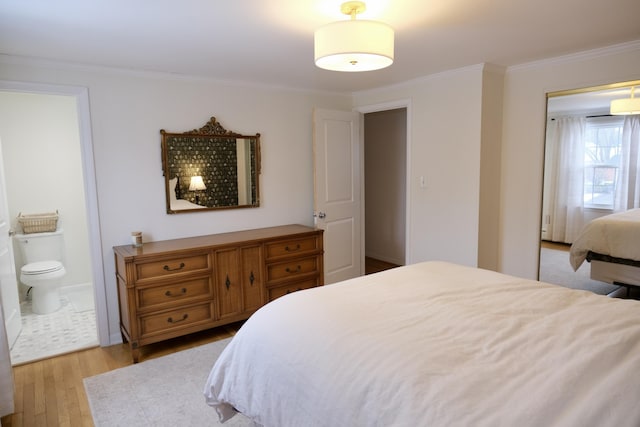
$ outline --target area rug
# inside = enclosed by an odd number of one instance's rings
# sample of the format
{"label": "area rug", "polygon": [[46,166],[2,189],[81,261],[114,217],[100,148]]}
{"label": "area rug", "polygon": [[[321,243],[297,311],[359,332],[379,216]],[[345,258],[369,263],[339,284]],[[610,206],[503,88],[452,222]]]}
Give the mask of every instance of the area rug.
{"label": "area rug", "polygon": [[590,278],[590,266],[588,262],[584,262],[577,271],[574,272],[569,261],[569,252],[545,248],[542,248],[540,262],[540,281],[559,285],[576,289],[581,289],[588,290],[597,294],[606,295],[618,289],[618,286],[614,286],[604,282],[595,281]]}
{"label": "area rug", "polygon": [[229,338],[150,360],[84,379],[84,383],[95,426],[106,426],[230,426],[235,427],[251,425],[250,419],[238,414],[223,425],[218,422],[217,414],[214,409],[206,404],[203,394],[204,384],[215,361],[230,340]]}

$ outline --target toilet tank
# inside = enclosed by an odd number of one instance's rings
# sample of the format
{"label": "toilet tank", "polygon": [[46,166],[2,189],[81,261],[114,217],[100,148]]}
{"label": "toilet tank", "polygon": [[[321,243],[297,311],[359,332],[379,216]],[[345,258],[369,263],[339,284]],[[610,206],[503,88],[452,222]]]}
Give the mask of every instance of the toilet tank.
{"label": "toilet tank", "polygon": [[64,255],[64,249],[63,230],[60,229],[54,232],[49,232],[25,234],[15,234],[14,237],[18,245],[24,264],[41,261],[53,260],[62,262]]}

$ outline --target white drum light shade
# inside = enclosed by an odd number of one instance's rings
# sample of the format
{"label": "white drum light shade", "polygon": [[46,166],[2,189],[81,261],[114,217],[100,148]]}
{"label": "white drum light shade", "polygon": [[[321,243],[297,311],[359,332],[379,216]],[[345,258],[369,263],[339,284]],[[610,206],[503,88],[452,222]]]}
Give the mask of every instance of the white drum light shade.
{"label": "white drum light shade", "polygon": [[394,32],[391,27],[381,22],[362,20],[349,20],[330,23],[316,30],[314,39],[315,65],[321,68],[336,71],[353,72],[377,70],[392,65],[394,58]]}
{"label": "white drum light shade", "polygon": [[615,115],[629,115],[640,114],[640,98],[635,98],[634,93],[635,87],[632,87],[631,92],[631,98],[625,98],[612,100],[610,106],[610,114]]}

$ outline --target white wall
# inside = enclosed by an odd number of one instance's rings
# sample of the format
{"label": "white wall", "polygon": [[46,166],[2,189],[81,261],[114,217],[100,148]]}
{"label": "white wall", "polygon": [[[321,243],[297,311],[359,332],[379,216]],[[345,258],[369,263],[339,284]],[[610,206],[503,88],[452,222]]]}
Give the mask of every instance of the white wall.
{"label": "white wall", "polygon": [[[9,212],[13,229],[20,231],[16,218],[19,213],[29,214],[59,211],[58,227],[64,229],[66,275],[62,280],[62,286],[90,283],[92,279],[91,264],[89,256],[88,233],[85,212],[85,204],[76,101],[75,97],[0,91],[0,136],[2,140]],[[24,264],[17,246],[15,244],[16,272]],[[19,295],[24,298],[24,289]]]}
{"label": "white wall", "polygon": [[537,278],[541,215],[546,101],[546,92],[587,87],[622,81],[640,79],[640,41],[596,51],[533,63],[507,70],[505,82],[501,194],[501,271],[528,278]]}
{"label": "white wall", "polygon": [[[313,107],[345,109],[410,99],[409,118],[409,224],[407,263],[436,258],[474,266],[478,263],[479,241],[480,166],[482,139],[482,107],[492,86],[483,86],[483,66],[476,66],[431,76],[392,87],[346,95],[312,93],[168,76],[63,66],[1,56],[0,79],[80,86],[89,88],[92,127],[110,329],[114,341],[119,336],[112,246],[128,243],[130,230],[141,230],[148,241],[289,223],[312,224],[313,189],[311,112]],[[499,270],[523,277],[537,277],[546,92],[640,78],[640,43],[511,68],[505,74],[500,195]],[[166,215],[160,157],[159,130],[182,131],[201,126],[214,114],[224,127],[242,133],[262,135],[262,208],[174,215]],[[420,175],[425,177],[427,188],[419,188]]]}
{"label": "white wall", "polygon": [[[354,94],[354,104],[359,107],[407,99],[411,99],[409,180],[409,262],[433,259],[442,259],[470,265],[481,263],[507,273],[529,278],[537,278],[538,270],[546,96],[548,92],[640,79],[640,41],[510,68],[504,73],[504,86],[500,75],[487,76],[482,80],[484,66],[471,67],[428,77],[392,87]],[[480,149],[489,148],[488,153],[482,153],[482,166],[488,166],[486,154],[492,163],[499,157],[499,198],[487,188],[496,180],[494,174],[481,174],[485,182],[479,185]],[[501,136],[493,130],[495,119],[485,117],[488,104],[492,114],[502,108]],[[495,232],[493,222],[478,223],[481,212],[484,219],[495,213],[499,218]],[[484,203],[487,199],[500,204],[498,212]],[[426,176],[427,189],[419,189],[420,176]],[[483,208],[479,212],[479,200],[482,193]],[[484,250],[497,253],[486,258]],[[487,223],[492,230],[486,234]]]}
{"label": "white wall", "polygon": [[[313,185],[311,113],[313,107],[351,109],[351,97],[343,95],[314,93],[154,74],[69,66],[2,57],[0,65],[0,79],[88,87],[89,94],[100,222],[111,342],[119,341],[118,307],[112,246],[130,243],[130,231],[141,230],[145,240],[159,240],[291,223],[312,224],[313,200]],[[261,133],[262,164],[260,208],[167,215],[166,211],[160,151],[160,129],[181,132],[202,126],[212,115],[226,128],[244,134]]]}
{"label": "white wall", "polygon": [[[412,105],[408,111],[411,128],[408,138],[410,157],[408,165],[409,181],[409,214],[407,264],[425,260],[444,260],[475,266],[478,258],[478,236],[481,124],[482,66],[474,66],[428,77],[396,86],[354,94],[354,104],[359,107],[409,99]],[[426,187],[420,188],[420,176],[425,177]]]}

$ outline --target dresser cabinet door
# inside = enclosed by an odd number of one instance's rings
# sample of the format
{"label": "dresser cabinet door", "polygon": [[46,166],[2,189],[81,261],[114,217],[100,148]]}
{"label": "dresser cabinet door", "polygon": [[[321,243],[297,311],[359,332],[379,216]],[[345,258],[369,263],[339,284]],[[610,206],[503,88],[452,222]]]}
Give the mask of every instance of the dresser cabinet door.
{"label": "dresser cabinet door", "polygon": [[262,273],[262,250],[260,245],[220,250],[215,252],[215,274],[217,286],[220,319],[256,310],[264,304],[264,295]]}
{"label": "dresser cabinet door", "polygon": [[214,264],[218,300],[219,318],[221,319],[241,313],[242,309],[242,299],[240,278],[238,249],[233,248],[231,249],[219,250],[215,252],[215,266]]}
{"label": "dresser cabinet door", "polygon": [[261,307],[264,303],[264,289],[262,275],[262,250],[261,246],[253,246],[249,247],[244,247],[240,249],[241,255],[241,280],[243,307],[243,311],[254,311]]}

